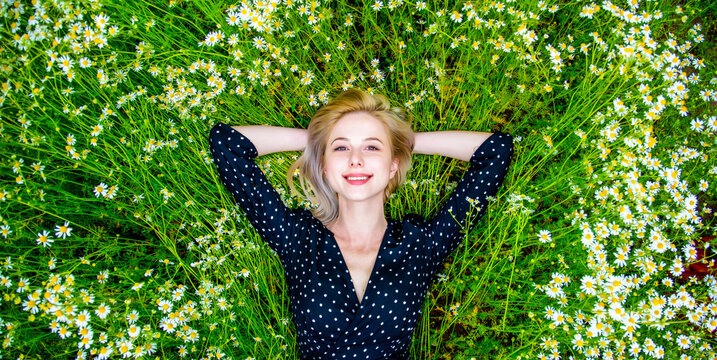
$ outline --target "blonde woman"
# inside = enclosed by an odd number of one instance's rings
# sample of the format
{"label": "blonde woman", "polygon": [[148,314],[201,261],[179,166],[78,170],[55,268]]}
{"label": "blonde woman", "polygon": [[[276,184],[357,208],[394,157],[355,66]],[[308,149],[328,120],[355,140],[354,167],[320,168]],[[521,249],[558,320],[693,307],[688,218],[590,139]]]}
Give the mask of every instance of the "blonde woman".
{"label": "blonde woman", "polygon": [[[460,131],[413,133],[405,112],[391,105],[385,97],[352,89],[343,93],[317,111],[306,130],[267,126],[230,126],[220,122],[210,131],[210,147],[221,179],[259,234],[278,255],[283,265],[301,356],[305,359],[407,359],[412,336],[429,284],[440,265],[462,240],[461,227],[475,222],[465,219],[472,205],[477,219],[487,206],[487,198],[496,194],[508,169],[512,154],[512,139],[509,134]],[[446,203],[432,218],[425,219],[412,214],[401,219],[385,218],[384,207],[386,199],[404,180],[413,154],[437,154],[470,162],[470,166]],[[293,169],[300,169],[300,182],[306,196],[319,206],[311,211],[287,208],[254,161],[257,156],[281,151],[304,151],[287,175],[291,187]]]}

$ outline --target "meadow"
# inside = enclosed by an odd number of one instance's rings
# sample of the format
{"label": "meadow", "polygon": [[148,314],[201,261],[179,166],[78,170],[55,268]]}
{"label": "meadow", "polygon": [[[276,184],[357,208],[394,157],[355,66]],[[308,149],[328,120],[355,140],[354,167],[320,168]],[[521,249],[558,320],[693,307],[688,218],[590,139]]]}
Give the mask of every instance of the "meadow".
{"label": "meadow", "polygon": [[[452,130],[505,131],[515,136],[513,164],[502,187],[475,228],[445,264],[429,291],[410,350],[415,359],[716,359],[717,283],[714,247],[717,176],[717,86],[716,57],[717,7],[708,1],[474,1],[240,1],[0,0],[0,357],[22,359],[186,358],[191,359],[298,359],[296,343],[280,261],[259,238],[218,178],[208,147],[208,131],[217,122],[306,127],[315,110],[343,90],[354,87],[385,95],[412,114],[414,131]],[[398,218],[410,213],[429,216],[445,201],[467,164],[437,156],[415,155],[407,181],[388,201],[387,216]],[[257,159],[286,204],[292,207],[313,206],[288,188],[284,174],[299,153],[281,153]]]}

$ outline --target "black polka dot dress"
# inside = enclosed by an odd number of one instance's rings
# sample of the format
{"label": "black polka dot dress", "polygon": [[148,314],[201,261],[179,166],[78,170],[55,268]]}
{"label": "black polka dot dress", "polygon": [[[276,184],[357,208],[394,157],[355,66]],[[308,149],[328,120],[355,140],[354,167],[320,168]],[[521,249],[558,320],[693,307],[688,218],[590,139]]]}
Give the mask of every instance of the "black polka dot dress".
{"label": "black polka dot dress", "polygon": [[469,210],[477,219],[487,206],[487,198],[496,194],[510,164],[513,148],[511,135],[500,133],[492,134],[472,155],[470,166],[444,206],[430,220],[411,214],[402,220],[390,219],[363,297],[359,302],[348,270],[333,234],[306,209],[288,209],[255,162],[257,150],[249,140],[227,124],[219,123],[211,129],[209,140],[214,161],[222,181],[262,238],[278,255],[283,265],[301,354],[303,359],[407,359],[412,336],[432,277],[446,257],[458,246],[463,238],[459,221],[464,222]]}

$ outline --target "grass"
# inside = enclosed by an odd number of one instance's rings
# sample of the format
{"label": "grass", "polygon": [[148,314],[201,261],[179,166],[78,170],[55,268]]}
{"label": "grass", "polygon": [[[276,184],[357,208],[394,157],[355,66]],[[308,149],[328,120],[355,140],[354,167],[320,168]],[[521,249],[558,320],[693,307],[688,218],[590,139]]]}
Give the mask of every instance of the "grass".
{"label": "grass", "polygon": [[[20,358],[153,358],[297,358],[297,347],[280,263],[252,229],[218,179],[207,146],[207,132],[217,122],[305,127],[318,107],[345,88],[356,87],[385,95],[412,114],[414,131],[452,130],[505,131],[516,137],[514,162],[500,192],[473,231],[447,262],[429,290],[410,350],[419,359],[556,358],[715,358],[717,280],[709,237],[714,235],[716,154],[715,6],[705,2],[500,2],[478,3],[379,1],[374,3],[338,2],[227,3],[204,1],[84,1],[50,2],[3,2],[0,53],[0,259],[2,356]],[[467,165],[455,160],[417,154],[407,182],[388,200],[386,215],[396,218],[412,213],[430,217],[443,202]],[[260,165],[288,205],[300,208],[309,204],[289,192],[283,177],[297,152],[260,157]],[[241,19],[242,6],[262,17]]]}

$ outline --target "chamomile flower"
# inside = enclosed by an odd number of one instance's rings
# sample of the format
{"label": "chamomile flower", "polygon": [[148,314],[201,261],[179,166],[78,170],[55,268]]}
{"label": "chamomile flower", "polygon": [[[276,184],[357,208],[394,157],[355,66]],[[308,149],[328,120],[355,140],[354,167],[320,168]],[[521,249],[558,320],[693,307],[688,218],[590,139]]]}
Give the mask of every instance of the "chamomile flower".
{"label": "chamomile flower", "polygon": [[593,277],[589,275],[585,275],[581,280],[581,286],[580,288],[585,294],[590,295],[595,295],[597,292],[597,280]]}
{"label": "chamomile flower", "polygon": [[457,23],[461,23],[463,19],[462,14],[459,12],[455,10],[450,14],[450,18],[453,22]]}
{"label": "chamomile flower", "polygon": [[40,233],[37,233],[37,237],[36,241],[38,246],[49,247],[51,246],[54,241],[51,237],[50,233],[48,231],[44,230]]}
{"label": "chamomile flower", "polygon": [[144,285],[144,283],[142,282],[137,282],[139,283],[134,283],[131,289],[135,291],[137,291],[143,287]]}
{"label": "chamomile flower", "polygon": [[538,234],[538,240],[542,243],[548,243],[552,242],[552,234],[547,230],[540,230]]}
{"label": "chamomile flower", "polygon": [[170,334],[174,333],[176,330],[176,323],[172,320],[166,317],[160,321],[160,328],[164,331]]}
{"label": "chamomile flower", "polygon": [[163,313],[166,314],[172,311],[173,304],[169,301],[164,299],[160,299],[157,304],[158,310],[159,310]]}
{"label": "chamomile flower", "polygon": [[117,348],[118,352],[122,355],[123,359],[131,356],[131,351],[134,347],[133,343],[123,338],[119,342],[118,340]]}
{"label": "chamomile flower", "polygon": [[136,310],[132,310],[128,315],[127,313],[126,320],[127,320],[129,324],[135,324],[139,318],[139,314]]}
{"label": "chamomile flower", "polygon": [[71,236],[71,233],[72,229],[69,225],[69,221],[65,221],[63,225],[56,225],[55,228],[55,236],[59,238],[65,239],[67,237]]}
{"label": "chamomile flower", "polygon": [[93,64],[92,60],[86,57],[82,57],[81,59],[80,57],[79,64],[80,68],[87,68],[92,66]]}
{"label": "chamomile flower", "polygon": [[58,58],[56,62],[58,66],[63,72],[64,73],[68,73],[72,68],[74,64],[74,61],[67,55],[63,55]]}
{"label": "chamomile flower", "polygon": [[101,182],[101,183],[95,186],[93,190],[95,196],[99,198],[100,196],[105,197],[107,196],[107,192],[108,186],[104,183]]}
{"label": "chamomile flower", "polygon": [[575,348],[581,351],[586,344],[581,334],[577,333],[574,336],[572,341],[571,341]]}
{"label": "chamomile flower", "polygon": [[68,326],[64,325],[61,325],[58,330],[57,334],[59,335],[61,339],[65,339],[72,336],[73,334],[70,330]]}
{"label": "chamomile flower", "polygon": [[98,136],[104,128],[103,125],[99,124],[97,124],[92,127],[92,130],[90,134],[93,136]]}
{"label": "chamomile flower", "polygon": [[4,226],[0,226],[0,235],[1,235],[5,238],[7,238],[10,233],[11,235],[12,231],[9,225],[2,225]]}
{"label": "chamomile flower", "polygon": [[663,253],[668,250],[671,246],[671,242],[658,230],[652,229],[650,233],[650,238],[649,236],[650,241],[649,248],[654,251],[658,253]]}
{"label": "chamomile flower", "polygon": [[106,196],[107,199],[112,199],[116,196],[118,188],[118,185],[116,184],[111,186],[110,186],[107,191]]}
{"label": "chamomile flower", "polygon": [[141,331],[140,327],[136,325],[132,325],[128,327],[127,331],[128,335],[131,339],[135,339],[136,338],[140,335],[140,331]]}
{"label": "chamomile flower", "polygon": [[222,310],[227,310],[227,309],[229,306],[227,300],[223,297],[219,297],[216,302],[218,307]]}
{"label": "chamomile flower", "polygon": [[709,188],[709,184],[706,180],[702,179],[700,179],[699,187],[699,191],[705,192],[703,191],[705,191]]}
{"label": "chamomile flower", "polygon": [[111,310],[109,306],[104,303],[101,303],[95,310],[95,315],[99,318],[103,320],[110,314]]}
{"label": "chamomile flower", "polygon": [[96,355],[98,360],[103,360],[107,359],[111,356],[114,351],[114,348],[110,345],[105,345],[97,349],[97,353]]}
{"label": "chamomile flower", "polygon": [[29,280],[25,278],[21,277],[18,281],[16,285],[17,287],[16,292],[18,293],[22,293],[29,290]]}
{"label": "chamomile flower", "polygon": [[23,311],[30,312],[31,314],[35,314],[39,312],[40,308],[39,307],[39,299],[37,299],[31,295],[28,295],[28,296],[26,300],[22,302],[22,307]]}
{"label": "chamomile flower", "polygon": [[109,271],[107,270],[103,270],[98,273],[97,278],[98,283],[103,284],[104,284],[107,282],[109,275]]}
{"label": "chamomile flower", "polygon": [[184,341],[187,342],[191,342],[193,343],[199,340],[199,336],[198,332],[194,329],[189,329],[189,330],[185,332]]}
{"label": "chamomile flower", "polygon": [[267,48],[267,42],[261,37],[258,36],[253,38],[253,43],[254,47],[258,49],[263,50]]}
{"label": "chamomile flower", "polygon": [[89,311],[85,310],[76,315],[75,320],[75,326],[80,327],[78,328],[83,328],[87,327],[88,324],[91,319],[91,315],[90,315]]}

